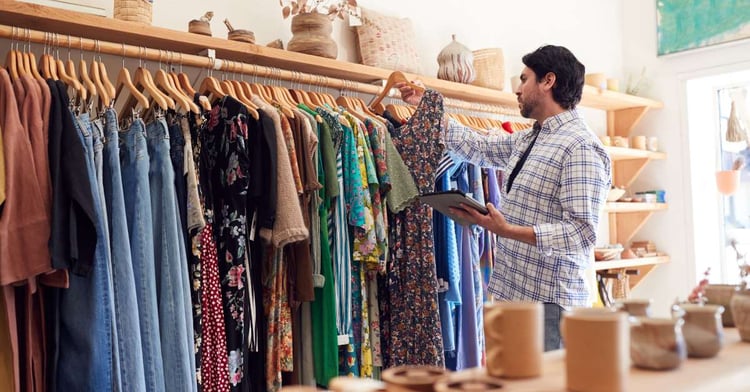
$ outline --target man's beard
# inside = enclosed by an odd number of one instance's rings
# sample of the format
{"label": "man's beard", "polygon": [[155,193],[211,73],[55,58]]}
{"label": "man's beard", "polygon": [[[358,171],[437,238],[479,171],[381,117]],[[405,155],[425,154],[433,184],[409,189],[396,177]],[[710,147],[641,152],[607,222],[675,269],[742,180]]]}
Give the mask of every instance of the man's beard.
{"label": "man's beard", "polygon": [[522,102],[521,105],[520,112],[523,118],[530,118],[531,113],[533,109],[534,103],[535,102]]}

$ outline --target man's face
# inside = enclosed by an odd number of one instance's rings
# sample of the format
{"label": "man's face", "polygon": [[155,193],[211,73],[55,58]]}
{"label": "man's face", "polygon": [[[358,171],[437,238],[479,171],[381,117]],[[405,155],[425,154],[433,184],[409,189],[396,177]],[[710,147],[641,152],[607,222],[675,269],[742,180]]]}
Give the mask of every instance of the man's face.
{"label": "man's face", "polygon": [[515,92],[519,104],[519,108],[522,116],[526,118],[532,118],[540,104],[539,100],[540,96],[540,87],[537,82],[536,75],[532,70],[525,66],[520,76],[521,82]]}

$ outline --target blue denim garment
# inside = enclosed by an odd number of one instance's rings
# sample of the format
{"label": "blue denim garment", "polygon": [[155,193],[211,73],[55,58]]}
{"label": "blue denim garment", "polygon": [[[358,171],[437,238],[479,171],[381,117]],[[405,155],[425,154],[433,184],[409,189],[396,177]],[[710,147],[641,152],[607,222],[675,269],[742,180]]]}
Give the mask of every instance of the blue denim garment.
{"label": "blue denim garment", "polygon": [[[101,165],[102,177],[102,185],[106,209],[105,209],[110,236],[110,248],[112,263],[115,309],[115,324],[117,331],[117,344],[119,351],[121,384],[124,391],[146,391],[143,355],[136,292],[136,288],[126,216],[121,173],[117,121],[115,111],[110,108],[105,111],[105,124],[100,120],[93,121],[95,164]],[[104,150],[100,158],[98,154],[100,145]]]}
{"label": "blue denim garment", "polygon": [[93,143],[88,122],[88,115],[84,114],[77,121],[72,113],[73,121],[86,154],[87,172],[79,174],[87,177],[91,185],[96,214],[97,242],[92,269],[88,276],[70,274],[69,289],[60,290],[59,347],[59,356],[57,366],[57,384],[49,386],[57,391],[120,390],[116,380],[117,362],[113,320],[113,305],[111,276],[107,250],[106,223],[103,219],[103,210],[98,189],[94,159]]}
{"label": "blue denim garment", "polygon": [[560,305],[552,303],[544,303],[544,318],[545,322],[544,329],[544,337],[545,351],[557,350],[563,348],[562,340],[560,330],[560,323],[562,318],[562,314],[564,310]]}
{"label": "blue denim garment", "polygon": [[182,236],[174,183],[174,172],[171,161],[169,139],[166,123],[162,118],[147,125],[147,142],[150,161],[149,174],[151,205],[153,213],[153,234],[156,265],[157,287],[162,349],[165,377],[168,382],[166,386],[168,391],[188,392],[197,390],[193,344],[192,311],[191,307],[185,243]]}
{"label": "blue denim garment", "polygon": [[149,175],[149,158],[145,134],[145,125],[141,119],[135,120],[127,130],[117,133],[117,124],[109,122],[111,117],[107,114],[107,133],[112,143],[119,137],[119,149],[124,199],[124,210],[126,216],[138,307],[144,371],[147,391],[165,392],[165,380],[158,307],[157,300],[156,275]]}

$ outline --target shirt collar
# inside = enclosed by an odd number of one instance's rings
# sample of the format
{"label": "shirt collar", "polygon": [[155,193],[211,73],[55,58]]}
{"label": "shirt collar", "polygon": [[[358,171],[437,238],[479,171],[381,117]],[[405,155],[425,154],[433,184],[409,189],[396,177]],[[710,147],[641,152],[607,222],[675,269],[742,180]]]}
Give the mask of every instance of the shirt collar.
{"label": "shirt collar", "polygon": [[575,109],[571,109],[550,117],[546,118],[540,127],[538,122],[534,122],[534,130],[543,130],[548,132],[554,129],[560,128],[563,124],[580,118],[579,112]]}

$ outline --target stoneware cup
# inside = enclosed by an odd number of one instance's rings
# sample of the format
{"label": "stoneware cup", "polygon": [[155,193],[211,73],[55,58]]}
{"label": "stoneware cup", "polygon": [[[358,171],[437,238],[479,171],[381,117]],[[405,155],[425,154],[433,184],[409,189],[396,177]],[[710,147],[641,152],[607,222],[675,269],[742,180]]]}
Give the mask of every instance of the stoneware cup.
{"label": "stoneware cup", "polygon": [[631,338],[630,345],[630,357],[633,364],[638,367],[656,370],[663,370],[674,369],[680,366],[687,356],[687,348],[682,332],[683,319],[679,318],[670,319],[665,318],[630,317],[631,326],[630,333]]}
{"label": "stoneware cup", "polygon": [[725,327],[735,327],[730,306],[731,300],[735,294],[741,289],[741,285],[731,284],[708,284],[704,289],[704,294],[708,304],[719,305],[723,306],[725,310],[722,316],[722,322]]}
{"label": "stoneware cup", "polygon": [[640,317],[650,317],[651,313],[650,306],[652,302],[651,299],[642,299],[632,298],[619,300],[615,303],[615,309],[623,311],[627,313],[631,316]]}
{"label": "stoneware cup", "polygon": [[632,147],[636,149],[645,150],[646,150],[647,146],[647,141],[646,136],[641,135],[637,135],[632,137]]}
{"label": "stoneware cup", "polygon": [[724,336],[721,315],[725,309],[719,305],[678,304],[673,309],[673,318],[682,317],[685,321],[683,328],[683,332],[687,347],[689,357],[702,358],[710,358],[716,356],[722,347]]}
{"label": "stoneware cup", "polygon": [[732,298],[730,306],[731,307],[735,325],[739,332],[741,339],[746,342],[750,342],[750,290],[743,290],[736,293]]}
{"label": "stoneware cup", "polygon": [[597,392],[604,391],[617,392],[626,391],[629,368],[629,357],[630,327],[627,314],[610,308],[577,308],[564,313],[561,327],[561,331],[566,348],[566,382],[568,390],[579,392]]}
{"label": "stoneware cup", "polygon": [[382,378],[386,385],[386,391],[393,392],[432,392],[434,384],[439,380],[449,374],[449,371],[441,367],[425,365],[406,365],[389,368],[382,373]]}
{"label": "stoneware cup", "polygon": [[543,305],[539,303],[511,302],[497,302],[484,305],[484,328],[486,339],[486,365],[488,374],[494,377],[523,378],[540,376],[542,369],[542,356],[544,349],[544,318]]}

